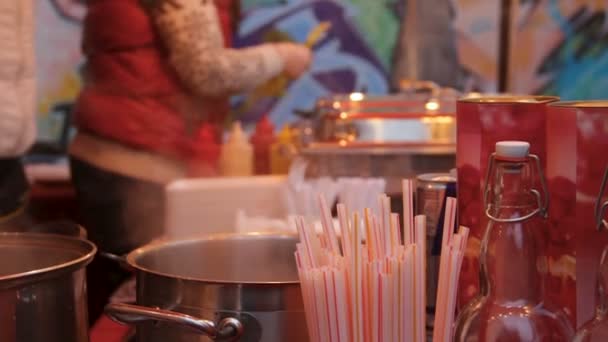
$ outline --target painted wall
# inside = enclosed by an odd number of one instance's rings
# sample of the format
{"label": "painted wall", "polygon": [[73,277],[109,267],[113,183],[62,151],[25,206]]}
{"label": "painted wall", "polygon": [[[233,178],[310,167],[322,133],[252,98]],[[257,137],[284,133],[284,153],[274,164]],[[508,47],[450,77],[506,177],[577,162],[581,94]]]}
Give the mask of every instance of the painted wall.
{"label": "painted wall", "polygon": [[78,70],[83,63],[83,59],[80,49],[81,26],[80,21],[84,15],[85,8],[80,1],[70,0],[36,0],[36,43],[38,83],[38,117],[39,141],[55,141],[61,133],[65,117],[58,107],[64,104],[73,102],[79,91],[81,82]]}
{"label": "painted wall", "polygon": [[608,24],[607,11],[608,5],[605,1],[587,0],[536,0],[526,2],[516,14],[517,29],[514,35],[514,44],[517,49],[511,64],[511,85],[513,90],[520,92],[530,92],[557,95],[567,100],[608,98]]}
{"label": "painted wall", "polygon": [[[242,22],[235,40],[237,46],[244,46],[266,41],[287,40],[302,42],[313,28],[326,20],[332,24],[330,31],[315,47],[315,63],[306,75],[267,96],[255,106],[238,113],[238,117],[246,121],[253,121],[267,112],[278,126],[294,120],[293,110],[311,108],[317,97],[337,92],[364,91],[372,93],[387,93],[391,88],[390,76],[395,66],[394,57],[404,59],[410,46],[397,44],[405,33],[408,3],[404,0],[242,0]],[[592,0],[521,0],[514,13],[513,54],[510,63],[510,92],[556,94],[568,99],[608,97],[608,87],[602,86],[608,79],[606,3]],[[451,25],[429,25],[437,12],[418,6],[418,26],[422,27],[418,40],[418,67],[422,70],[438,65],[437,58],[449,58],[455,70],[442,72],[441,82],[445,82],[446,73],[453,76],[458,87],[466,90],[497,91],[499,0],[432,0],[443,6],[449,6],[446,19]],[[80,50],[80,22],[85,12],[83,0],[37,0],[37,36],[39,84],[39,122],[41,139],[51,139],[58,134],[63,116],[55,110],[57,105],[73,101],[80,87],[79,69],[83,62]],[[451,43],[436,38],[448,29],[456,41]],[[236,97],[233,102],[237,108],[243,101],[243,97]],[[436,54],[432,47],[440,42]]]}

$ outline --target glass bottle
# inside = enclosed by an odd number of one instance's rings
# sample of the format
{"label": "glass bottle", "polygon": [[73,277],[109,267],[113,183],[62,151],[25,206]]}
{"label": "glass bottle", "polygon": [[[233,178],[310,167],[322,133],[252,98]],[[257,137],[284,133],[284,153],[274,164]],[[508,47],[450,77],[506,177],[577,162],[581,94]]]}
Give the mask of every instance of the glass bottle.
{"label": "glass bottle", "polygon": [[[608,249],[607,245],[602,253],[597,276],[596,291],[596,308],[594,318],[583,325],[577,332],[572,342],[601,342],[608,341]],[[608,168],[605,173],[598,198],[596,204],[595,214],[597,229],[602,230],[607,228],[608,224],[603,218],[605,212],[608,207],[608,202],[602,203],[602,198],[606,189],[606,184],[608,180]]]}
{"label": "glass bottle", "polygon": [[[541,171],[538,157],[529,153],[529,142],[498,142],[496,146],[496,152],[490,157],[484,198],[489,222],[482,243],[480,258],[480,294],[461,311],[456,323],[454,340],[458,342],[550,342],[571,341],[573,330],[565,314],[544,301],[544,280],[547,266],[543,251],[542,238],[548,204],[546,185]],[[539,191],[533,188],[535,166],[538,170],[545,193],[544,201]]]}

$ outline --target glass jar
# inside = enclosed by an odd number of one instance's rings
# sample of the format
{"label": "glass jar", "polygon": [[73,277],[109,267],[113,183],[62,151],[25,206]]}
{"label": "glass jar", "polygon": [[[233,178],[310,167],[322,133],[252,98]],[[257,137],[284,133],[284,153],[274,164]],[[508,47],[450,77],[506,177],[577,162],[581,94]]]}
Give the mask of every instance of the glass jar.
{"label": "glass jar", "polygon": [[[608,297],[607,293],[608,289],[608,245],[603,250],[599,265],[596,286],[596,306],[595,315],[593,319],[584,324],[577,332],[572,342],[601,342],[608,341]],[[602,204],[602,200],[608,180],[608,168],[604,176],[599,195],[597,199],[595,212],[596,222],[596,226],[599,231],[608,228],[608,224],[603,218],[605,212],[608,207],[608,201]]]}
{"label": "glass jar", "polygon": [[[498,142],[496,146],[496,152],[491,155],[486,180],[486,188],[484,194],[486,206],[486,215],[489,221],[482,243],[480,257],[480,294],[461,311],[455,327],[455,341],[464,342],[502,342],[571,341],[573,330],[565,314],[544,301],[544,281],[547,265],[543,250],[543,233],[546,228],[546,217],[548,206],[546,183],[542,175],[539,157],[529,154],[530,144],[525,142]],[[544,190],[544,194],[533,188],[534,180],[534,166],[538,170]]]}

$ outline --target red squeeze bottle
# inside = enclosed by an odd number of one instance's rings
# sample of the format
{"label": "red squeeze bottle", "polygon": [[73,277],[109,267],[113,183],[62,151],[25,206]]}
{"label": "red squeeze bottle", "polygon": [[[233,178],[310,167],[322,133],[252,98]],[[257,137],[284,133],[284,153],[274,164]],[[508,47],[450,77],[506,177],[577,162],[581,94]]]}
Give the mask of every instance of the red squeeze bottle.
{"label": "red squeeze bottle", "polygon": [[255,131],[250,140],[254,150],[254,173],[257,175],[261,175],[270,174],[270,151],[271,145],[275,143],[276,139],[274,132],[274,126],[266,115],[257,123]]}
{"label": "red squeeze bottle", "polygon": [[213,125],[206,123],[201,126],[199,130],[194,148],[192,161],[190,165],[189,175],[193,177],[213,177],[218,175],[218,167],[220,152],[220,146],[217,142],[216,131]]}

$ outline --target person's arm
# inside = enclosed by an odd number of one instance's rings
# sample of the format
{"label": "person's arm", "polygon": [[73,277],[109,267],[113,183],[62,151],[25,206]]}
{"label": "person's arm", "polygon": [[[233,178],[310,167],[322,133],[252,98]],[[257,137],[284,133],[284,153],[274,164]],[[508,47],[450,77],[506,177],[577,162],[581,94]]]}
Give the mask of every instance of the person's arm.
{"label": "person's arm", "polygon": [[290,55],[297,55],[302,48],[291,44],[267,44],[241,49],[225,48],[216,6],[212,0],[145,0],[160,34],[169,51],[170,61],[182,81],[195,93],[202,96],[214,96],[227,95],[246,90],[252,89],[279,74],[288,66]]}
{"label": "person's arm", "polygon": [[34,41],[34,0],[13,0],[11,1],[0,1],[0,135],[0,159],[19,156],[26,152],[34,142],[36,135],[36,87]]}

